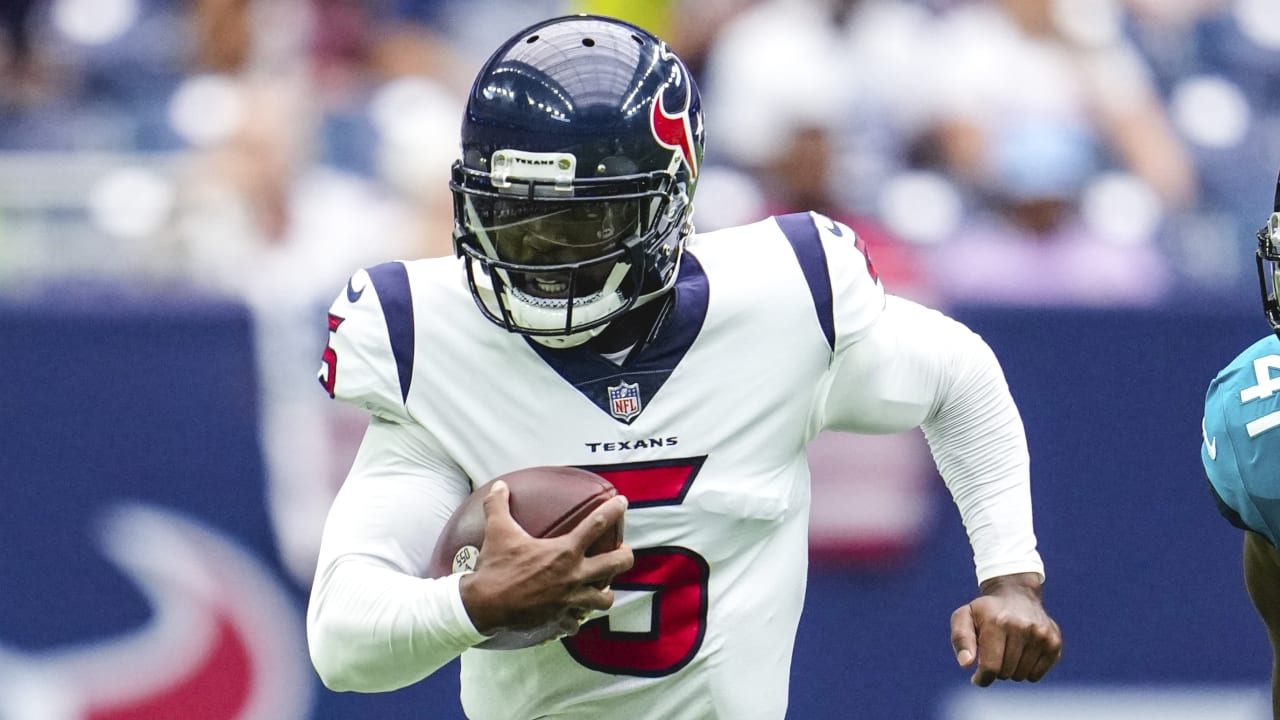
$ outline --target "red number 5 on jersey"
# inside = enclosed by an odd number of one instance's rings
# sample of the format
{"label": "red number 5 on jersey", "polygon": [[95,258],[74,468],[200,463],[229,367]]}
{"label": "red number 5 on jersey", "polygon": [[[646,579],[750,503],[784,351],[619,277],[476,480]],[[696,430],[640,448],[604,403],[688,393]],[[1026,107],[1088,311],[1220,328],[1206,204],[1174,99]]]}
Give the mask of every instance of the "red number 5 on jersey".
{"label": "red number 5 on jersey", "polygon": [[[634,550],[635,563],[631,570],[614,578],[612,586],[616,592],[635,591],[651,593],[652,611],[651,627],[646,631],[620,631],[611,629],[609,617],[598,618],[583,625],[577,634],[562,640],[571,656],[585,667],[612,674],[654,677],[669,675],[681,669],[696,656],[705,635],[707,617],[709,566],[704,558],[686,547],[665,546]],[[702,457],[644,463],[596,466],[584,468],[605,477],[629,500],[629,512],[655,507],[681,504],[704,461]]]}
{"label": "red number 5 on jersey", "polygon": [[[319,381],[332,399],[335,395],[335,389],[337,369],[337,355],[331,344],[324,349],[322,371],[319,376]],[[329,312],[328,317],[329,334],[336,332],[344,319]]]}

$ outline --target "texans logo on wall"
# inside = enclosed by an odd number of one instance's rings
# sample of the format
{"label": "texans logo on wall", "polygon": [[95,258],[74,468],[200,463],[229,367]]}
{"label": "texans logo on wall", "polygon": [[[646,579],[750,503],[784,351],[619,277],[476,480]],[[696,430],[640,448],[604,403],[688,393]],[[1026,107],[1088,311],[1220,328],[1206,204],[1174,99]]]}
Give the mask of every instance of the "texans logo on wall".
{"label": "texans logo on wall", "polygon": [[[395,694],[327,693],[311,665],[304,639],[308,577],[298,577],[283,562],[287,524],[318,501],[301,493],[331,494],[326,479],[305,475],[303,489],[280,484],[264,468],[260,378],[253,343],[253,321],[244,305],[209,298],[94,297],[48,294],[17,305],[0,303],[0,497],[0,715],[0,720],[299,720],[420,717],[423,698],[457,696],[457,672],[444,672]],[[315,349],[298,381],[318,402],[331,402],[313,380]],[[432,717],[461,717],[445,708]]]}
{"label": "texans logo on wall", "polygon": [[316,716],[319,685],[306,654],[301,591],[279,569],[266,504],[258,426],[258,396],[247,312],[239,305],[188,298],[181,303],[108,296],[88,305],[77,298],[41,297],[39,303],[0,309],[0,349],[0,433],[6,449],[0,471],[0,653],[0,720],[299,720]]}
{"label": "texans logo on wall", "polygon": [[8,720],[157,720],[168,718],[191,720],[274,720],[306,717],[311,700],[306,653],[297,613],[285,587],[260,560],[233,539],[180,514],[149,505],[121,504],[108,511],[98,535],[100,551],[145,594],[153,612],[149,623],[116,637],[30,653],[0,646],[0,716]]}

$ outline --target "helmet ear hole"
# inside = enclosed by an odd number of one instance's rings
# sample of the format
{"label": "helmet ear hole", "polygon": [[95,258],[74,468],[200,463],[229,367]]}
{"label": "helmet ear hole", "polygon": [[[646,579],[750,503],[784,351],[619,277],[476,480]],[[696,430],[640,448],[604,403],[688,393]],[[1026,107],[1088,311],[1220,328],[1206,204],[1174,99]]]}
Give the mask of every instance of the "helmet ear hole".
{"label": "helmet ear hole", "polygon": [[602,177],[628,175],[637,173],[641,170],[638,165],[633,159],[623,156],[607,156],[601,160],[596,169],[596,175]]}

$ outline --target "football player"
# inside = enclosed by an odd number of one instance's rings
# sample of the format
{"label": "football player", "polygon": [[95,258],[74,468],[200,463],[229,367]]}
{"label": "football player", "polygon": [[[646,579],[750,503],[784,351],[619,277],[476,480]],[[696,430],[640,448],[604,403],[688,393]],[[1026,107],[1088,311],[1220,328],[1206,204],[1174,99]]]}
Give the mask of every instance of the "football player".
{"label": "football player", "polygon": [[[634,26],[604,17],[572,16],[539,23],[503,42],[475,79],[461,128],[461,158],[452,168],[456,257],[388,263],[356,272],[331,308],[321,384],[335,397],[372,413],[366,437],[328,518],[308,614],[310,653],[324,684],[336,690],[383,691],[413,684],[461,654],[462,703],[470,718],[782,718],[786,711],[790,659],[806,587],[809,492],[805,444],[823,429],[886,434],[921,426],[970,536],[980,593],[951,617],[956,662],[975,666],[973,683],[1041,679],[1059,658],[1062,635],[1040,602],[1043,567],[1034,538],[1025,432],[996,358],[980,337],[942,314],[886,293],[860,239],[847,227],[815,213],[798,213],[703,235],[693,234],[692,203],[703,159],[704,124],[698,92],[685,65],[661,40]],[[585,467],[610,479],[629,502],[610,500],[567,537],[535,540],[514,525],[502,484],[485,498],[486,535],[476,571],[439,578],[423,577],[441,527],[472,489],[508,471],[542,464]],[[563,619],[568,635],[530,648],[507,651],[470,650],[497,629],[530,627]],[[612,552],[585,558],[583,548],[625,512],[626,545]]]}
{"label": "football player", "polygon": [[1243,547],[1245,585],[1255,607],[1264,621],[1273,650],[1272,683],[1273,717],[1280,720],[1280,552],[1276,551],[1280,533],[1280,435],[1280,311],[1280,263],[1280,181],[1278,177],[1273,213],[1258,234],[1256,260],[1265,316],[1272,332],[1242,352],[1216,376],[1207,389],[1202,427],[1201,459],[1220,511],[1233,524],[1245,531]]}

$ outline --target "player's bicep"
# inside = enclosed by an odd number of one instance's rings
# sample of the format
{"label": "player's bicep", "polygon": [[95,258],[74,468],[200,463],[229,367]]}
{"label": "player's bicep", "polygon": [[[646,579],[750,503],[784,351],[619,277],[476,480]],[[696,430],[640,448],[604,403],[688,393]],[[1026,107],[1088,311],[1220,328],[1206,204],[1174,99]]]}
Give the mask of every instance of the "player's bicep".
{"label": "player's bicep", "polygon": [[428,565],[434,544],[447,520],[472,489],[466,475],[440,451],[434,438],[422,427],[385,421],[375,417],[371,421],[351,469],[331,508],[325,527],[320,554],[320,567],[322,571],[342,558],[356,556],[383,564],[409,574],[421,576]]}
{"label": "player's bicep", "polygon": [[892,433],[905,431],[918,426],[935,410],[948,376],[947,365],[957,344],[972,344],[977,338],[967,328],[942,314],[901,298],[888,295],[883,313],[864,336],[837,355],[823,387],[821,429],[860,433]]}

